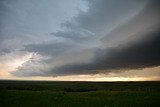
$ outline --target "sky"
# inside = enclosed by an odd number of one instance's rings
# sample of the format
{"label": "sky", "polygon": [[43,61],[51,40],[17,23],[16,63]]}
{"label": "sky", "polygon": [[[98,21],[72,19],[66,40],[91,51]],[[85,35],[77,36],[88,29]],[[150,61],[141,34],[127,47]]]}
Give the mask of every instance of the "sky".
{"label": "sky", "polygon": [[160,80],[160,5],[160,0],[0,0],[0,79],[19,80],[42,80],[65,81],[151,81]]}

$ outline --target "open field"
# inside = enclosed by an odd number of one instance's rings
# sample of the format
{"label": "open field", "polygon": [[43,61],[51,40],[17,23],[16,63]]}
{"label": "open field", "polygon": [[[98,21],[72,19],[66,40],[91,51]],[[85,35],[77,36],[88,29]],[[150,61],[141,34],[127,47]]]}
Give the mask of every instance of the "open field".
{"label": "open field", "polygon": [[0,107],[54,107],[157,107],[159,106],[160,94],[160,82],[56,82],[36,81],[0,81]]}

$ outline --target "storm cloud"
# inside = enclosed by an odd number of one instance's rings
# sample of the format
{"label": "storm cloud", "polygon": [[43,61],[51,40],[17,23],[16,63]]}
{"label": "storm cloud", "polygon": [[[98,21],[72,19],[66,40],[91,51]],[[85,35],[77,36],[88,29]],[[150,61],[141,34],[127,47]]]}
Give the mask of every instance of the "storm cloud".
{"label": "storm cloud", "polygon": [[28,59],[10,74],[13,76],[21,77],[40,76],[50,76],[55,77],[55,76],[78,75],[103,74],[114,72],[116,70],[135,70],[156,67],[160,66],[160,13],[160,4],[159,0],[93,0],[77,1],[69,0],[69,2],[64,0],[60,1],[56,0],[55,1],[49,0],[46,2],[42,0],[38,1],[33,1],[31,0],[23,2],[16,0],[13,2],[1,0],[0,5],[0,26],[1,30],[0,35],[0,57],[10,55],[16,52],[30,54]]}
{"label": "storm cloud", "polygon": [[57,74],[61,75],[65,74],[69,75],[70,74],[94,74],[102,72],[111,72],[112,70],[119,69],[137,69],[141,68],[152,67],[160,65],[160,32],[158,31],[153,33],[146,35],[151,37],[146,39],[148,40],[143,41],[139,41],[139,42],[130,46],[121,47],[121,46],[113,48],[108,49],[108,48],[104,50],[100,49],[96,50],[94,57],[94,58],[91,63],[86,64],[82,63],[76,63],[78,64],[73,63],[58,67],[52,70],[55,72],[57,71]]}

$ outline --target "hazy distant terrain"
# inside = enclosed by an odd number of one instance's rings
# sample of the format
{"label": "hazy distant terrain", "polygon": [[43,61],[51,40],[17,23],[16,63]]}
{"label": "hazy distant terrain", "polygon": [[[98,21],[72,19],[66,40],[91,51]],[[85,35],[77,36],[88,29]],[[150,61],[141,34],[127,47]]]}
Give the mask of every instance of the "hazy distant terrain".
{"label": "hazy distant terrain", "polygon": [[3,107],[57,107],[156,107],[159,105],[160,95],[160,82],[58,82],[36,81],[0,81],[0,106]]}

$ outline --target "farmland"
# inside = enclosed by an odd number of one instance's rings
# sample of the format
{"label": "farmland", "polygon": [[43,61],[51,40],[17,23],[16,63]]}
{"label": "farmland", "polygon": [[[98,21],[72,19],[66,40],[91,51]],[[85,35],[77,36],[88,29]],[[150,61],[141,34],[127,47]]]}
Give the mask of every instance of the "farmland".
{"label": "farmland", "polygon": [[157,106],[159,105],[160,95],[160,82],[157,81],[153,82],[66,82],[40,81],[0,81],[0,106],[3,107],[57,107],[152,107]]}

